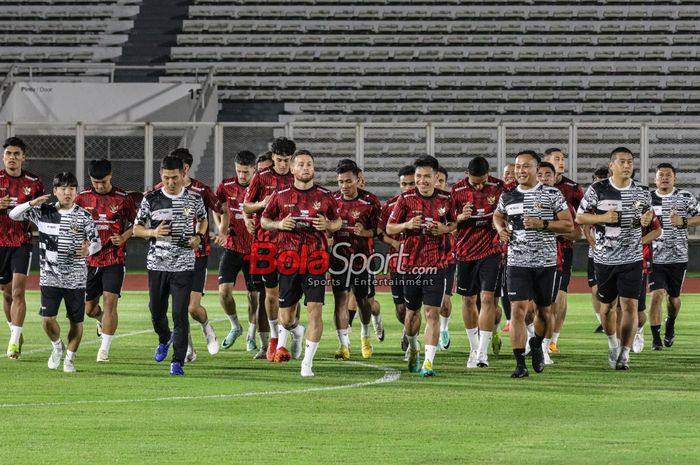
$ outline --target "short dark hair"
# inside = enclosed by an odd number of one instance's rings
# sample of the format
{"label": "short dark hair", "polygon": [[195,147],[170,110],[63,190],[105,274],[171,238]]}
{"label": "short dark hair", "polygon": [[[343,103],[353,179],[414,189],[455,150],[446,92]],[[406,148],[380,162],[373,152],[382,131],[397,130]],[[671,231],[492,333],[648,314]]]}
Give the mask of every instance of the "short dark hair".
{"label": "short dark hair", "polygon": [[338,162],[336,169],[336,174],[342,174],[348,172],[352,172],[354,175],[359,177],[361,171],[354,160],[349,159],[345,159]]}
{"label": "short dark hair", "polygon": [[178,148],[170,152],[169,156],[174,157],[181,159],[183,163],[191,167],[193,163],[193,156],[187,148]]}
{"label": "short dark hair", "polygon": [[556,174],[556,170],[553,164],[550,163],[545,161],[543,161],[538,164],[538,169],[541,168],[547,168],[551,170],[552,170],[553,173]]}
{"label": "short dark hair", "polygon": [[607,167],[600,167],[594,171],[593,175],[593,179],[594,181],[598,178],[608,178],[609,176],[609,168]]}
{"label": "short dark hair", "polygon": [[616,157],[615,155],[618,153],[626,153],[631,155],[634,156],[633,152],[629,149],[625,147],[621,146],[616,148],[612,150],[610,157],[610,160],[613,161]]}
{"label": "short dark hair", "polygon": [[62,187],[78,187],[78,183],[77,179],[73,173],[69,172],[60,172],[54,176],[53,181],[53,188]]}
{"label": "short dark hair", "polygon": [[449,177],[448,171],[447,170],[444,166],[440,165],[438,168],[438,172],[444,174],[446,179],[446,181]]}
{"label": "short dark hair", "polygon": [[403,167],[398,171],[398,177],[413,175],[415,174],[415,167],[412,165],[407,165]]}
{"label": "short dark hair", "polygon": [[268,161],[272,162],[272,152],[268,151],[266,151],[258,156],[257,161],[256,159],[256,164],[258,164],[262,162]]}
{"label": "short dark hair", "polygon": [[91,160],[89,164],[88,172],[90,177],[97,179],[102,179],[111,174],[112,170],[111,162],[104,158],[96,160]]}
{"label": "short dark hair", "polygon": [[23,151],[21,152],[26,152],[26,145],[24,141],[18,137],[8,137],[3,144],[3,148],[7,148],[9,146],[14,146],[19,148]]}
{"label": "short dark hair", "polygon": [[274,154],[282,156],[293,156],[296,151],[296,145],[294,141],[289,139],[285,137],[279,137],[272,142],[270,146],[270,150],[274,156]]}
{"label": "short dark hair", "polygon": [[256,162],[256,156],[252,152],[245,150],[238,152],[235,159],[235,163],[246,166],[255,166]]}
{"label": "short dark hair", "polygon": [[184,163],[182,159],[178,157],[172,156],[165,156],[161,161],[161,170],[173,170],[184,171]]}
{"label": "short dark hair", "polygon": [[676,169],[675,168],[672,164],[665,162],[657,165],[656,170],[657,171],[663,168],[671,169],[675,177],[676,173]]}
{"label": "short dark hair", "polygon": [[489,164],[485,157],[477,156],[472,159],[469,163],[467,169],[467,174],[474,176],[483,176],[488,174],[489,170]]}
{"label": "short dark hair", "polygon": [[557,148],[549,148],[544,151],[544,156],[546,157],[550,155],[555,152],[561,152],[565,157],[566,155],[561,149]]}
{"label": "short dark hair", "polygon": [[522,150],[516,154],[516,158],[522,155],[528,155],[532,157],[538,164],[538,166],[541,161],[541,157],[533,150]]}
{"label": "short dark hair", "polygon": [[295,151],[292,156],[291,161],[294,161],[298,156],[302,156],[304,155],[308,156],[313,160],[315,161],[313,154],[309,151],[304,149],[300,149],[300,150]]}
{"label": "short dark hair", "polygon": [[413,164],[415,168],[424,167],[431,167],[436,174],[440,166],[438,161],[435,157],[428,155],[424,155],[419,157],[415,160]]}

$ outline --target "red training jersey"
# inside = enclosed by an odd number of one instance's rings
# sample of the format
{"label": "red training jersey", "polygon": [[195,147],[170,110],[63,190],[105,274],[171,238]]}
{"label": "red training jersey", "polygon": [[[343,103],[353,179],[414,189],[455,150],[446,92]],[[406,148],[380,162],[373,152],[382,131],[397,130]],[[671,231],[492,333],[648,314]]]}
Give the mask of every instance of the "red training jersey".
{"label": "red training jersey", "polygon": [[[223,205],[213,191],[205,184],[198,180],[190,178],[190,184],[185,188],[200,195],[204,204],[207,215],[208,216],[210,210],[222,213],[222,204]],[[203,239],[195,252],[195,257],[200,257],[209,256],[211,249],[211,243],[209,234],[204,234]],[[163,187],[163,183],[158,183],[152,190],[158,190]],[[196,228],[197,221],[196,214],[193,220]]]}
{"label": "red training jersey", "polygon": [[[400,242],[403,240],[403,234],[395,235],[390,235],[386,234],[386,226],[395,205],[400,195],[397,195],[390,199],[382,206],[377,227],[378,231],[382,231],[386,235],[391,238]],[[398,250],[393,247],[390,247],[388,268],[390,272],[397,272],[397,256]]]}
{"label": "red training jersey", "polygon": [[[653,261],[653,249],[652,247],[653,241],[642,246],[643,258],[643,273],[650,273]],[[654,215],[651,223],[646,227],[642,227],[641,233],[643,237],[652,231],[662,228],[661,222],[658,216]]]}
{"label": "red training jersey", "polygon": [[226,249],[236,252],[246,254],[250,253],[251,245],[253,237],[246,228],[243,207],[243,203],[247,186],[240,184],[236,177],[231,177],[224,180],[217,188],[216,195],[220,202],[227,205],[230,217],[229,228],[227,234]]}
{"label": "red training jersey", "polygon": [[124,191],[115,187],[109,192],[105,194],[99,194],[91,187],[80,192],[76,198],[75,203],[90,213],[95,224],[102,246],[98,253],[87,258],[88,267],[105,267],[115,265],[124,265],[126,260],[126,243],[116,246],[111,242],[110,237],[122,234],[133,225],[136,214],[136,207],[132,198]]}
{"label": "red training jersey", "polygon": [[14,221],[8,216],[9,212],[16,206],[31,200],[44,194],[44,187],[42,182],[39,177],[27,171],[22,170],[19,176],[15,177],[10,175],[5,169],[0,170],[0,197],[10,196],[10,205],[5,209],[0,209],[0,247],[19,247],[24,244],[32,244],[31,225],[30,221]]}
{"label": "red training jersey", "polygon": [[[291,186],[294,181],[293,175],[289,172],[283,175],[278,174],[273,168],[267,168],[256,173],[253,177],[246,191],[244,202],[249,203],[261,202],[267,196]],[[263,230],[260,226],[260,217],[263,212],[257,212],[254,216],[256,231],[256,237],[253,239],[258,242],[274,242],[277,236],[277,232]]]}
{"label": "red training jersey", "polygon": [[497,232],[493,225],[493,215],[498,203],[500,196],[503,191],[503,182],[494,178],[492,183],[490,177],[481,190],[476,190],[469,182],[467,176],[451,188],[450,195],[452,196],[455,209],[455,218],[461,213],[464,205],[469,202],[472,206],[472,213],[470,218],[464,222],[458,223],[456,233],[457,238],[456,251],[457,258],[461,261],[467,261],[478,260],[494,254],[500,254],[502,250]]}
{"label": "red training jersey", "polygon": [[[349,258],[353,254],[363,254],[368,258],[372,253],[372,238],[355,235],[353,231],[356,224],[362,224],[365,230],[372,230],[376,231],[381,209],[381,205],[376,195],[358,188],[358,194],[354,199],[344,200],[341,191],[332,192],[339,208],[339,215],[342,220],[342,228],[333,234],[333,241],[336,252],[343,257]],[[353,263],[353,267],[357,269],[362,263]],[[337,246],[341,243],[348,243],[350,246]]]}
{"label": "red training jersey", "polygon": [[417,189],[413,188],[401,194],[395,204],[389,219],[390,223],[396,224],[405,222],[417,216],[423,216],[423,222],[420,228],[404,231],[402,260],[401,269],[408,273],[414,273],[416,268],[446,268],[450,262],[449,234],[444,234],[437,236],[430,234],[430,227],[435,221],[445,224],[455,221],[453,201],[448,192],[436,188],[431,197],[425,197],[420,194]]}
{"label": "red training jersey", "polygon": [[[572,213],[572,219],[575,218],[575,213],[578,209],[584,194],[580,185],[574,181],[564,176],[563,175],[559,182],[555,183],[553,187],[557,188],[561,192],[569,206],[569,209]],[[558,241],[562,243],[562,248],[572,248],[573,244],[572,241],[558,237]],[[575,223],[574,223],[574,228],[579,226]]]}
{"label": "red training jersey", "polygon": [[338,205],[331,192],[322,187],[315,185],[305,191],[291,186],[274,193],[267,206],[261,216],[275,221],[279,221],[291,214],[296,223],[295,228],[291,231],[277,231],[277,251],[300,251],[303,245],[307,246],[309,252],[318,251],[327,251],[328,243],[325,231],[318,231],[313,226],[313,221],[319,215],[323,215],[330,220],[338,219]]}

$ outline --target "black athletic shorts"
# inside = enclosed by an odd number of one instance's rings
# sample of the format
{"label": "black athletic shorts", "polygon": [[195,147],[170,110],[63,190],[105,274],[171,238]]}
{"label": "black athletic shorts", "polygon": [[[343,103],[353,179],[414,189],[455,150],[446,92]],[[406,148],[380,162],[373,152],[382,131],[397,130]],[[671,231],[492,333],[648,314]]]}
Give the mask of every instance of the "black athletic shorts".
{"label": "black athletic shorts", "polygon": [[109,292],[121,296],[121,292],[124,280],[125,272],[125,266],[120,264],[117,264],[105,267],[88,267],[85,301],[91,301],[100,297],[105,292]]}
{"label": "black athletic shorts", "polygon": [[32,244],[24,244],[18,247],[0,247],[0,284],[6,284],[12,281],[13,273],[28,275],[30,267],[32,254]]}
{"label": "black athletic shorts", "polygon": [[445,295],[452,296],[454,292],[455,278],[457,264],[452,262],[446,269],[446,278]]}
{"label": "black athletic shorts", "polygon": [[56,317],[63,299],[65,302],[67,316],[70,322],[75,323],[82,323],[84,320],[85,298],[85,288],[73,289],[69,289],[47,286],[40,286],[41,296],[41,307],[38,314],[43,317]]}
{"label": "black athletic shorts", "polygon": [[588,284],[592,289],[592,287],[597,285],[597,282],[595,272],[595,266],[593,257],[588,257],[587,273],[588,279]]}
{"label": "black athletic shorts", "polygon": [[556,266],[537,268],[508,266],[506,271],[508,295],[510,302],[528,300],[533,300],[538,307],[545,307],[551,305],[555,287]]}
{"label": "black athletic shorts", "polygon": [[395,272],[390,273],[391,286],[391,290],[393,301],[395,305],[405,304],[404,292],[403,285],[403,281],[406,274]]}
{"label": "black athletic shorts", "polygon": [[596,278],[598,283],[598,296],[600,301],[607,304],[612,302],[617,297],[638,299],[639,295],[640,283],[642,279],[642,260],[632,263],[617,265],[607,265],[595,263]]}
{"label": "black athletic shorts", "polygon": [[648,273],[643,273],[642,280],[640,284],[640,289],[638,299],[638,312],[643,312],[646,308],[646,299],[647,289],[648,277]]}
{"label": "black athletic shorts", "polygon": [[464,261],[458,261],[457,290],[458,294],[464,296],[471,296],[479,294],[480,291],[491,291],[495,293],[499,285],[499,278],[502,256],[499,252],[498,254],[493,254],[478,260]]}
{"label": "black athletic shorts", "polygon": [[200,293],[204,295],[206,281],[207,275],[208,256],[201,256],[195,258],[195,264],[193,274],[193,280],[191,292],[196,292]]}
{"label": "black athletic shorts", "polygon": [[421,305],[437,307],[441,307],[445,294],[446,280],[446,269],[438,269],[434,273],[428,274],[423,274],[405,273],[403,283],[403,290],[406,308],[413,311],[419,310]]}
{"label": "black athletic shorts", "polygon": [[370,280],[368,298],[372,298],[375,297],[376,293],[376,275],[372,273],[370,273]]}
{"label": "black athletic shorts", "polygon": [[246,289],[250,292],[259,291],[262,284],[259,276],[250,274],[250,261],[243,259],[246,254],[226,249],[220,258],[218,273],[218,284],[230,284],[235,285],[238,274],[242,271],[246,285]]}
{"label": "black athletic shorts", "polygon": [[562,272],[556,272],[560,275],[558,279],[559,282],[558,289],[568,293],[568,288],[571,278],[572,267],[573,261],[573,248],[563,248]]}
{"label": "black athletic shorts", "polygon": [[325,300],[325,288],[328,281],[324,274],[299,273],[295,272],[290,274],[284,273],[279,273],[279,307],[291,307],[301,300],[302,294],[305,298],[304,305],[311,302],[324,304]]}
{"label": "black athletic shorts", "polygon": [[340,273],[335,273],[331,269],[330,276],[332,288],[334,292],[344,291],[348,291],[352,290],[356,298],[364,298],[369,297],[373,277],[367,269],[350,272],[349,268]]}
{"label": "black athletic shorts", "polygon": [[668,292],[669,296],[675,298],[680,296],[687,268],[687,262],[682,263],[666,264],[653,264],[651,272],[649,287],[651,291],[660,289],[664,289]]}

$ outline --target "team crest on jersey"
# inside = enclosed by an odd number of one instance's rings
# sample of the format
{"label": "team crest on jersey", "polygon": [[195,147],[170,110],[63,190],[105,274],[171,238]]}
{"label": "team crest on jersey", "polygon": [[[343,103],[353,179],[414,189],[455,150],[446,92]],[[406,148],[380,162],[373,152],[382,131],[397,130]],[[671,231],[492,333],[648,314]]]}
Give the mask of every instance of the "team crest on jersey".
{"label": "team crest on jersey", "polygon": [[360,211],[354,210],[353,211],[352,209],[351,214],[353,218],[353,219],[357,220],[361,215]]}
{"label": "team crest on jersey", "polygon": [[496,201],[496,200],[495,196],[488,196],[487,199],[487,203],[490,205],[494,205]]}
{"label": "team crest on jersey", "polygon": [[641,201],[639,200],[635,200],[634,204],[633,205],[635,209],[638,209],[641,205]]}
{"label": "team crest on jersey", "polygon": [[320,201],[317,201],[313,202],[312,206],[315,210],[319,210],[321,207],[321,203]]}
{"label": "team crest on jersey", "polygon": [[537,201],[533,204],[533,208],[536,210],[541,210],[542,208],[542,203],[538,201]]}
{"label": "team crest on jersey", "polygon": [[192,208],[190,207],[187,207],[183,208],[183,214],[186,216],[191,216],[192,214]]}
{"label": "team crest on jersey", "polygon": [[31,191],[31,187],[27,186],[23,187],[23,194],[26,195],[30,195]]}
{"label": "team crest on jersey", "polygon": [[116,214],[118,212],[119,208],[120,207],[116,204],[113,204],[109,206],[109,208],[112,214]]}
{"label": "team crest on jersey", "polygon": [[439,207],[438,209],[438,213],[440,217],[445,216],[446,212],[446,208],[442,207]]}
{"label": "team crest on jersey", "polygon": [[78,233],[79,229],[77,224],[71,224],[69,230],[73,233]]}

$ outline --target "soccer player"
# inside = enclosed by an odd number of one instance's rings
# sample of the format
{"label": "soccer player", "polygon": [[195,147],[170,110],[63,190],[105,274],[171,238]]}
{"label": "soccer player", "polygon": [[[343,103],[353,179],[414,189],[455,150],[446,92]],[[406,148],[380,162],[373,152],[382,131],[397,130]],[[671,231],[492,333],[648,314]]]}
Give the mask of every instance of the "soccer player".
{"label": "soccer player", "polygon": [[[201,245],[208,230],[207,214],[201,196],[193,190],[186,189],[186,176],[182,158],[167,155],[161,162],[160,175],[163,187],[146,193],[142,201],[135,220],[134,235],[150,241],[147,257],[150,309],[153,326],[160,340],[154,355],[155,362],[161,362],[166,358],[171,344],[174,348],[170,369],[170,375],[184,375],[183,367],[187,352],[189,327],[188,308],[194,281],[196,256],[195,252]],[[168,297],[172,297],[172,316],[174,327],[172,333],[169,327],[167,315]]]}
{"label": "soccer player", "polygon": [[[600,316],[600,302],[597,293],[597,283],[595,275],[595,271],[593,257],[593,250],[595,247],[595,234],[592,226],[588,225],[583,227],[583,234],[589,244],[588,251],[587,278],[588,284],[591,289],[592,303],[595,315],[599,324],[594,331],[596,333],[604,333]],[[597,169],[593,174],[593,182],[600,181],[609,178],[609,168],[606,166]]]}
{"label": "soccer player", "polygon": [[[112,167],[109,159],[91,160],[88,170],[92,186],[82,191],[76,198],[75,203],[90,213],[95,223],[102,244],[100,252],[88,258],[88,276],[86,285],[85,308],[87,315],[97,320],[98,332],[102,339],[96,358],[96,362],[108,362],[111,343],[116,331],[118,323],[117,306],[124,280],[126,256],[126,243],[132,235],[136,208],[133,200],[126,192],[112,185]],[[101,296],[103,301],[102,308],[99,304]]]}
{"label": "soccer player", "polygon": [[[251,215],[255,218],[256,228],[252,246],[258,254],[263,255],[267,254],[267,260],[261,260],[253,266],[263,268],[273,260],[277,232],[272,230],[264,230],[260,224],[260,216],[274,193],[288,187],[293,183],[294,177],[290,171],[290,160],[296,149],[296,144],[292,140],[282,137],[274,140],[271,147],[273,166],[258,172],[254,175],[246,191],[243,208],[246,215]],[[276,351],[280,331],[285,332],[284,328],[278,326],[279,292],[279,275],[276,268],[262,276],[265,289],[265,308],[270,328],[270,335],[266,355],[267,362],[273,362]]]}
{"label": "soccer player", "polygon": [[[208,317],[206,309],[200,304],[206,284],[208,259],[211,249],[209,234],[205,233],[202,237],[202,240],[195,252],[196,256],[192,289],[188,309],[189,315],[200,324],[206,341],[208,352],[212,355],[218,354],[219,348],[218,339]],[[185,172],[184,176],[185,188],[198,194],[204,203],[207,218],[210,210],[221,213],[225,209],[209,186],[195,179],[189,178],[189,171],[193,162],[193,157],[187,148],[179,148],[172,151],[169,155],[182,159]],[[188,332],[188,347],[185,362],[195,362],[197,355],[191,337],[191,333]],[[153,188],[158,189],[163,187],[161,182]]]}
{"label": "soccer player", "polygon": [[[632,352],[637,353],[642,353],[644,346],[644,339],[643,335],[644,325],[647,320],[645,312],[646,306],[647,283],[649,282],[649,277],[653,269],[652,262],[653,251],[652,250],[652,244],[662,233],[661,223],[658,216],[654,215],[652,221],[648,227],[642,227],[642,237],[641,241],[643,250],[642,273],[642,279],[638,297],[637,320],[637,328],[632,347]],[[617,314],[617,334],[618,340],[621,336],[621,317],[622,313],[618,302],[616,310]]]}
{"label": "soccer player", "polygon": [[[369,258],[372,254],[372,245],[370,241],[375,235],[381,207],[379,200],[375,195],[358,187],[360,170],[352,160],[344,163],[339,163],[336,170],[339,190],[332,194],[338,205],[342,226],[333,236],[333,250],[331,264],[331,274],[335,304],[335,320],[340,346],[335,355],[337,359],[348,360],[350,356],[347,330],[348,316],[348,298],[352,290],[360,314],[361,326],[361,353],[363,358],[368,359],[372,357],[373,351],[369,332],[372,319],[372,310],[369,298],[373,277],[369,271]],[[350,261],[353,256],[362,256],[366,259]]]}
{"label": "soccer player", "polygon": [[0,171],[0,226],[3,232],[0,236],[0,287],[3,293],[3,303],[5,315],[10,331],[10,338],[7,350],[7,358],[16,359],[20,357],[23,341],[22,329],[26,313],[25,291],[27,275],[31,264],[32,240],[30,221],[12,221],[7,214],[12,208],[42,195],[44,190],[43,184],[39,177],[23,169],[23,164],[26,159],[26,146],[22,138],[12,137],[3,142],[3,163],[5,168]]}
{"label": "soccer player", "polygon": [[[532,355],[532,366],[537,373],[544,371],[544,357],[542,345],[551,309],[557,258],[556,233],[567,233],[572,231],[573,225],[570,213],[560,192],[556,189],[537,182],[537,171],[540,160],[538,155],[531,151],[521,151],[515,158],[515,175],[518,185],[503,192],[493,217],[493,223],[501,240],[508,242],[508,250],[506,278],[511,305],[511,320],[510,337],[517,366],[511,376],[517,378],[529,376],[525,363],[525,343],[529,344]],[[525,317],[532,300],[536,308],[535,335],[526,341]]]}
{"label": "soccer player", "polygon": [[[403,290],[403,272],[399,272],[397,268],[397,255],[400,251],[402,235],[390,235],[385,232],[388,221],[394,206],[400,197],[400,194],[391,198],[382,206],[377,227],[377,233],[381,238],[390,248],[388,254],[390,277],[392,297],[395,308],[395,315],[403,327],[405,320],[405,302]],[[399,187],[401,194],[415,188],[415,167],[411,165],[406,165],[398,171]],[[409,350],[409,343],[404,326],[401,342],[401,350],[405,352],[408,360]],[[420,314],[416,317],[420,319]]]}
{"label": "soccer player", "polygon": [[650,280],[651,299],[650,310],[650,324],[653,338],[652,350],[662,350],[660,330],[663,298],[667,298],[667,314],[663,344],[667,347],[671,347],[675,339],[675,322],[681,307],[680,295],[687,267],[688,257],[688,242],[687,227],[700,224],[700,208],[696,199],[690,192],[675,187],[676,171],[672,164],[662,163],[657,166],[655,181],[657,189],[651,193],[651,197],[653,208],[663,227],[661,236],[653,242],[653,263]]}
{"label": "soccer player", "polygon": [[517,183],[515,176],[515,167],[514,163],[507,163],[504,168],[502,179],[505,186],[512,183]]}
{"label": "soccer player", "polygon": [[[551,340],[547,351],[554,353],[560,352],[557,346],[559,336],[565,320],[567,311],[567,296],[571,275],[573,260],[573,242],[581,237],[581,229],[574,223],[574,231],[570,234],[557,236],[558,246],[562,249],[561,271],[557,277],[558,289],[553,306],[553,311],[555,318],[555,323]],[[566,156],[559,148],[550,148],[545,151],[545,160],[553,165],[556,172],[556,177],[553,184],[562,194],[567,202],[573,218],[583,196],[583,191],[580,185],[574,181],[564,176],[566,169]]]}
{"label": "soccer player", "polygon": [[[406,304],[405,328],[410,343],[409,372],[419,371],[423,377],[434,376],[433,364],[439,340],[439,314],[445,292],[446,280],[445,273],[449,263],[448,237],[456,228],[453,203],[449,193],[435,188],[435,179],[440,165],[435,157],[427,155],[419,157],[414,163],[416,187],[401,194],[395,204],[386,227],[386,233],[391,235],[402,234],[403,253],[401,257],[400,269],[405,271],[403,292]],[[427,320],[425,332],[425,361],[418,371],[419,359],[418,333],[420,329],[420,320],[418,316],[423,305]]]}
{"label": "soccer player", "polygon": [[59,201],[47,205],[50,195],[43,195],[15,207],[9,215],[13,220],[30,221],[36,225],[39,232],[40,248],[40,278],[42,327],[52,343],[52,351],[48,361],[48,369],[55,369],[59,367],[65,346],[61,338],[60,327],[56,319],[61,302],[64,301],[70,325],[67,350],[63,365],[63,372],[76,372],[74,361],[82,336],[85,307],[85,290],[87,275],[86,257],[97,253],[101,247],[101,242],[90,213],[75,204],[78,181],[72,173],[63,172],[56,175],[53,180],[53,192]]}
{"label": "soccer player", "polygon": [[[327,190],[314,184],[314,156],[306,150],[298,150],[291,159],[294,181],[292,185],[275,192],[269,200],[261,216],[261,225],[265,230],[278,232],[277,246],[280,253],[278,257],[280,270],[279,283],[279,315],[281,324],[299,339],[303,337],[304,327],[299,324],[296,314],[296,307],[303,294],[308,313],[308,330],[304,358],[301,365],[301,377],[315,376],[312,367],[314,358],[323,330],[322,311],[325,295],[325,275],[328,263],[328,243],[326,233],[334,233],[343,225],[338,213],[338,206],[332,194]],[[282,333],[278,341],[274,360],[278,362],[288,361],[292,356],[286,348],[286,333]]]}
{"label": "soccer player", "polygon": [[[447,236],[450,253],[449,265],[446,270],[446,283],[445,294],[440,311],[440,339],[439,346],[441,350],[447,350],[451,344],[449,333],[449,323],[452,309],[451,300],[453,293],[456,269],[456,259],[454,254],[455,246],[454,234]],[[449,175],[445,167],[439,166],[436,178],[436,188],[445,191],[449,191],[448,179]]]}
{"label": "soccer player", "polygon": [[[632,178],[634,159],[632,152],[627,147],[618,147],[612,151],[609,166],[612,173],[610,178],[592,184],[586,192],[577,213],[576,220],[579,224],[595,225],[595,238],[594,261],[599,297],[601,304],[600,312],[602,324],[608,338],[608,363],[611,368],[625,370],[629,368],[629,356],[637,326],[637,311],[640,283],[642,279],[642,226],[648,226],[653,218],[651,196],[648,187],[636,183]],[[622,350],[616,335],[616,314],[611,305],[618,296],[622,313],[621,324],[621,336]]]}
{"label": "soccer player", "polygon": [[[487,352],[498,318],[495,293],[499,284],[500,267],[502,259],[502,250],[497,232],[492,225],[493,215],[503,190],[501,184],[490,182],[488,161],[484,157],[478,156],[469,161],[466,177],[453,186],[450,192],[458,215],[456,249],[458,264],[458,274],[457,293],[462,296],[462,314],[470,348],[466,368],[489,367]],[[480,298],[481,312],[477,308],[477,298]]]}
{"label": "soccer player", "polygon": [[272,167],[274,164],[272,157],[272,152],[267,151],[260,155],[259,155],[256,161],[256,171],[261,171]]}
{"label": "soccer player", "polygon": [[[255,336],[260,284],[250,272],[250,261],[243,258],[250,253],[252,236],[247,228],[242,208],[245,191],[255,172],[255,155],[248,151],[242,151],[237,154],[235,161],[236,176],[224,179],[218,187],[216,193],[218,200],[228,208],[228,214],[213,214],[218,226],[219,234],[215,240],[218,245],[226,249],[220,258],[218,278],[220,303],[231,323],[231,328],[221,347],[228,350],[242,333],[242,329],[238,320],[233,292],[238,274],[242,271],[246,285],[248,301],[248,318],[249,324],[246,348],[249,352],[256,350]],[[260,329],[262,345],[267,348],[269,330],[265,327]]]}

